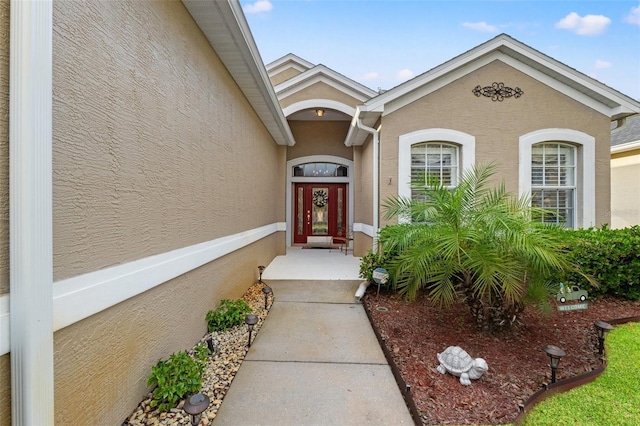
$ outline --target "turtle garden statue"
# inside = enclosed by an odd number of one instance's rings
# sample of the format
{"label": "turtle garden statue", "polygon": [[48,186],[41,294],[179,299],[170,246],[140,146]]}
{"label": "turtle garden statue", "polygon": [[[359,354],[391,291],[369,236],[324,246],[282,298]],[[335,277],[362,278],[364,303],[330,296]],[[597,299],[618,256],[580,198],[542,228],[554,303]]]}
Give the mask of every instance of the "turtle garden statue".
{"label": "turtle garden statue", "polygon": [[436,369],[442,374],[449,373],[460,378],[460,384],[467,386],[471,384],[470,379],[476,380],[480,378],[484,372],[488,370],[488,366],[485,360],[481,358],[473,359],[468,353],[458,346],[450,346],[443,352],[437,354],[437,358],[440,364]]}

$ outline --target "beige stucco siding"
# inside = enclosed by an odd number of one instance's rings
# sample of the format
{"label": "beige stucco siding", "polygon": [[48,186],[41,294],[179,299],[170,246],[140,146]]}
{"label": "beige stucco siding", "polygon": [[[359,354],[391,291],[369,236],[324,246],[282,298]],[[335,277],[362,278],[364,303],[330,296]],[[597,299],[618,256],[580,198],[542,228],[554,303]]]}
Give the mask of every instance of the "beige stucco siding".
{"label": "beige stucco siding", "polygon": [[290,160],[306,156],[317,155],[329,155],[336,156],[350,160],[353,160],[352,148],[344,146],[344,142],[349,126],[349,121],[321,121],[290,121],[289,124],[296,143],[294,146],[287,148],[287,160]]}
{"label": "beige stucco siding", "polygon": [[[373,146],[370,136],[368,140],[364,145],[354,147],[354,162],[355,174],[354,178],[355,192],[355,201],[354,222],[372,226],[373,224]],[[354,234],[354,255],[361,256],[365,254],[372,246],[372,238],[364,233],[358,232]]]}
{"label": "beige stucco siding", "polygon": [[[505,179],[508,191],[518,192],[518,169],[519,137],[533,131],[551,128],[561,128],[581,131],[596,138],[596,223],[600,224],[609,222],[609,146],[610,142],[609,121],[607,117],[511,67],[499,61],[495,61],[456,81],[417,100],[383,117],[383,124],[381,136],[381,179],[394,178],[395,185],[381,185],[381,201],[397,194],[397,172],[398,140],[400,135],[423,129],[442,128],[464,132],[476,138],[476,163],[496,162],[499,168],[499,178]],[[494,82],[502,82],[509,87],[520,87],[524,93],[520,99],[508,98],[501,102],[495,102],[485,96],[477,97],[471,92],[476,85],[487,86]]]}
{"label": "beige stucco siding", "polygon": [[[284,221],[284,173],[287,149],[276,145],[181,2],[59,2],[54,2],[53,66],[53,160],[54,280],[58,280]],[[257,278],[257,264],[267,264],[285,249],[284,232],[279,232],[55,332],[55,424],[121,424],[147,392],[146,380],[152,365],[176,351],[192,347],[205,333],[205,314],[223,298],[238,298]]]}
{"label": "beige stucco siding", "polygon": [[[54,2],[54,114],[53,182],[54,208],[54,276],[56,280],[186,246],[284,220],[282,191],[273,190],[282,186],[284,166],[282,152],[275,144],[181,2],[133,2]],[[247,170],[256,170],[269,165],[259,179]]]}
{"label": "beige stucco siding", "polygon": [[283,109],[298,102],[313,99],[324,99],[331,100],[342,103],[350,107],[354,108],[363,102],[323,82],[317,82],[284,98],[280,99],[280,103]]}
{"label": "beige stucco siding", "polygon": [[636,225],[640,225],[640,193],[637,188],[640,188],[640,149],[635,150],[622,153],[613,154],[611,160],[611,224],[612,228],[622,228]]}
{"label": "beige stucco siding", "polygon": [[9,48],[10,40],[9,35],[10,29],[9,0],[0,0],[0,295],[9,291]]}
{"label": "beige stucco siding", "polygon": [[277,85],[294,77],[302,73],[300,71],[293,68],[288,68],[270,77],[270,80],[273,86],[277,86]]}
{"label": "beige stucco siding", "polygon": [[146,381],[152,367],[160,358],[165,359],[172,353],[192,347],[206,332],[205,313],[217,307],[221,298],[238,299],[250,284],[257,281],[257,264],[268,264],[272,258],[266,255],[272,253],[283,244],[284,238],[280,233],[271,236],[162,285],[55,333],[55,420],[58,425],[120,425],[148,392]]}

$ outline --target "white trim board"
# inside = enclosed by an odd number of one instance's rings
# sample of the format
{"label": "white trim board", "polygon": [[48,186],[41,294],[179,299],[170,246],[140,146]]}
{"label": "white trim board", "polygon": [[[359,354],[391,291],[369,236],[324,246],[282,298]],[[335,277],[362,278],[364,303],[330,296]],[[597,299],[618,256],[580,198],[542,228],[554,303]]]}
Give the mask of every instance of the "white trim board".
{"label": "white trim board", "polygon": [[[54,332],[61,329],[173,279],[192,270],[253,243],[274,233],[286,229],[286,223],[274,223],[268,225],[198,244],[96,271],[59,281],[53,283],[53,326]],[[9,302],[10,294],[0,295],[0,355],[10,352],[10,321]]]}

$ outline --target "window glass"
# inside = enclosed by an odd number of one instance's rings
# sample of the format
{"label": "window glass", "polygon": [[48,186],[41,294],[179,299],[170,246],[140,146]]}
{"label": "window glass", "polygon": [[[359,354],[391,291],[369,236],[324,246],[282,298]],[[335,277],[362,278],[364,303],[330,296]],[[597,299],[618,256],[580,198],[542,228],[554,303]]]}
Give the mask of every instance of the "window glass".
{"label": "window glass", "polygon": [[[426,185],[430,180],[435,179],[448,187],[454,188],[458,182],[458,164],[459,160],[458,147],[454,145],[438,142],[430,142],[411,145],[411,180],[412,184]],[[425,196],[418,190],[412,188],[412,198],[417,199],[423,198]]]}
{"label": "window glass", "polygon": [[309,163],[298,165],[293,167],[293,177],[348,177],[348,167],[339,164],[319,162],[317,163]]}
{"label": "window glass", "polygon": [[532,205],[547,210],[541,218],[541,222],[557,224],[569,228],[573,228],[575,223],[575,196],[576,168],[575,164],[576,156],[576,149],[573,145],[553,142],[546,142],[532,146],[531,171]]}

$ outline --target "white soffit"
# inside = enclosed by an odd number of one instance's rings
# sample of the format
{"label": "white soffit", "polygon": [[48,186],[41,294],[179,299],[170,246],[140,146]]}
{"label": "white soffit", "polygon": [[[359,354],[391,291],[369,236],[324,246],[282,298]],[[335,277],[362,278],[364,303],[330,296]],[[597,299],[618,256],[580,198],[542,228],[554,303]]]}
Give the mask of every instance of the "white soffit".
{"label": "white soffit", "polygon": [[278,145],[293,145],[295,141],[277,100],[256,45],[238,0],[181,0],[245,96],[252,106],[256,113]]}
{"label": "white soffit", "polygon": [[290,53],[266,65],[266,69],[270,77],[272,77],[283,71],[287,69],[292,68],[300,72],[304,72],[314,67],[315,65],[295,55]]}
{"label": "white soffit", "polygon": [[362,102],[366,101],[377,95],[377,92],[346,77],[321,64],[311,69],[300,74],[278,85],[274,88],[279,100],[285,99],[287,97],[313,85],[319,82],[324,83]]}
{"label": "white soffit", "polygon": [[505,34],[501,34],[493,39],[398,86],[372,99],[365,104],[367,110],[384,110],[384,114],[388,114],[445,85],[495,60],[500,60],[576,100],[614,119],[639,112],[640,108],[639,102],[563,64],[544,54],[521,43]]}

